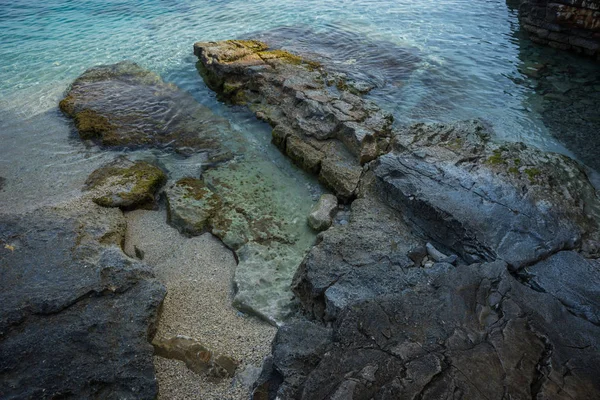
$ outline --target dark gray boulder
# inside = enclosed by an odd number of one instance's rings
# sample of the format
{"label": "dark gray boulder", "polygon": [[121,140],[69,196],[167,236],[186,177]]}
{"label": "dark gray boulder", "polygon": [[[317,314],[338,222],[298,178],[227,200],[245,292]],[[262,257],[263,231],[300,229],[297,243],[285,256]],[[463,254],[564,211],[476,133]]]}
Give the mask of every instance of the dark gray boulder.
{"label": "dark gray boulder", "polygon": [[153,349],[149,342],[158,310],[165,293],[164,287],[155,280],[150,268],[125,256],[119,247],[123,239],[125,221],[119,209],[106,209],[87,203],[59,208],[43,209],[24,215],[1,215],[0,220],[0,345],[0,394],[3,399],[96,398],[155,399],[157,392],[152,360]]}
{"label": "dark gray boulder", "polygon": [[[510,398],[595,399],[600,393],[597,377],[600,372],[600,327],[574,315],[553,295],[536,291],[522,284],[510,275],[504,262],[496,262],[436,270],[419,280],[411,289],[374,297],[348,306],[338,314],[329,343],[321,342],[313,347],[315,354],[306,361],[307,349],[291,360],[277,354],[296,355],[293,338],[309,330],[301,324],[280,331],[274,344],[273,369],[280,374],[279,399],[390,399],[407,398],[436,399],[448,397],[498,399]],[[291,371],[278,365],[294,367]]]}
{"label": "dark gray boulder", "polygon": [[414,276],[428,273],[426,269],[414,268],[414,262],[406,255],[410,249],[420,243],[400,217],[388,207],[372,198],[359,198],[352,203],[350,219],[348,225],[339,225],[319,234],[318,241],[305,258],[297,271],[292,284],[292,289],[308,313],[317,319],[334,320],[341,309],[350,304],[386,293],[395,292],[409,286]]}
{"label": "dark gray boulder", "polygon": [[515,268],[530,264],[563,249],[581,249],[588,255],[598,254],[598,224],[600,213],[600,200],[579,164],[563,155],[542,152],[519,143],[494,144],[490,140],[490,130],[477,120],[451,124],[417,124],[400,133],[396,139],[396,150],[377,159],[373,167],[380,193],[387,203],[404,214],[408,220],[427,235],[472,262],[501,258]]}

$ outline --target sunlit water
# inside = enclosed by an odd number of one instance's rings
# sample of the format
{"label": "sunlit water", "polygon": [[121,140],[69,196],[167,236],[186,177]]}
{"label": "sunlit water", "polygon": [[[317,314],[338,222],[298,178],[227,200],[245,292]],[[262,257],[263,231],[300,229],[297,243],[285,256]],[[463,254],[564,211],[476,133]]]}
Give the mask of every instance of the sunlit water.
{"label": "sunlit water", "polygon": [[[524,141],[544,149],[566,153],[598,169],[594,147],[585,144],[590,138],[580,132],[597,132],[600,125],[600,66],[587,60],[534,46],[520,34],[516,11],[500,0],[340,0],[336,1],[220,0],[117,0],[61,1],[0,0],[0,176],[7,178],[5,188],[0,193],[0,212],[17,212],[77,195],[88,173],[116,155],[82,143],[74,133],[72,124],[57,109],[57,104],[71,81],[91,66],[129,59],[160,74],[164,79],[191,93],[197,100],[230,121],[256,153],[263,155],[259,165],[269,165],[278,191],[286,194],[284,182],[288,182],[295,196],[281,195],[275,200],[283,210],[287,200],[294,213],[303,214],[321,191],[314,182],[290,164],[269,142],[270,130],[244,110],[219,103],[198,75],[191,45],[196,41],[265,35],[291,50],[328,53],[337,67],[370,81],[377,87],[368,95],[383,108],[392,112],[399,124],[421,121],[444,121],[480,117],[493,124],[498,139]],[[143,151],[130,156],[158,161],[175,177],[198,173],[198,161],[153,151]],[[305,231],[300,242],[306,248],[311,235]],[[530,73],[542,64],[544,73],[539,76]]]}

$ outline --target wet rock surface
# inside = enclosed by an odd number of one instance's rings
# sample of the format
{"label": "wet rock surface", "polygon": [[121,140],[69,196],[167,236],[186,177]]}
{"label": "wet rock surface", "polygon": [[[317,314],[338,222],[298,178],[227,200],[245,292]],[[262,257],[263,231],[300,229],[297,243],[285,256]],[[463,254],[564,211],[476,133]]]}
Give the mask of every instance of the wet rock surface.
{"label": "wet rock surface", "polygon": [[60,103],[60,109],[68,116],[74,119],[76,128],[81,138],[94,140],[107,147],[118,147],[135,148],[146,147],[169,148],[183,154],[206,151],[209,162],[213,159],[218,160],[224,156],[220,151],[220,135],[227,135],[230,128],[228,122],[212,113],[209,109],[197,103],[192,96],[184,92],[172,84],[165,83],[158,75],[139,66],[132,62],[124,61],[116,64],[95,67],[88,70],[73,82],[65,97]]}
{"label": "wet rock surface", "polygon": [[[537,150],[518,143],[492,143],[490,129],[480,121],[410,126],[393,133],[387,124],[379,122],[390,134],[370,134],[370,115],[340,122],[337,115],[316,111],[315,103],[332,105],[338,99],[324,92],[327,85],[303,87],[323,69],[293,55],[265,59],[260,53],[269,50],[265,44],[253,40],[195,44],[206,82],[218,92],[239,104],[247,104],[259,117],[273,124],[273,143],[304,169],[318,175],[343,200],[351,202],[350,218],[321,233],[295,275],[292,288],[309,320],[281,326],[255,388],[254,399],[471,398],[597,398],[600,388],[595,378],[600,370],[597,292],[593,284],[598,278],[598,243],[599,199],[580,165],[564,156]],[[356,105],[359,114],[366,103],[358,97],[342,100]],[[334,159],[343,169],[327,174]],[[286,95],[298,109],[288,109]],[[305,101],[309,112],[300,114]]]}
{"label": "wet rock surface", "polygon": [[[446,268],[440,268],[417,280],[411,289],[373,297],[345,308],[334,323],[331,335],[312,336],[324,340],[306,345],[294,339],[302,332],[310,332],[303,321],[280,330],[274,343],[271,377],[284,382],[275,390],[282,398],[297,399],[423,398],[428,399],[445,398],[449,395],[465,398],[501,399],[510,396],[514,398],[563,398],[594,399],[600,392],[596,378],[600,367],[598,335],[598,326],[573,315],[552,295],[535,291],[521,284],[510,275],[503,262]],[[557,321],[562,321],[569,326],[568,332]],[[312,330],[324,329],[317,326]]]}
{"label": "wet rock surface", "polygon": [[96,398],[155,399],[157,392],[152,361],[152,347],[149,342],[153,332],[156,315],[165,293],[163,286],[156,281],[150,268],[125,256],[120,248],[126,226],[120,210],[102,208],[88,202],[85,206],[71,203],[61,208],[40,209],[25,215],[1,215],[0,221],[0,391],[3,398],[34,398],[39,399],[63,397]]}
{"label": "wet rock surface", "polygon": [[456,124],[417,124],[399,133],[396,139],[396,150],[379,158],[374,164],[374,170],[382,196],[393,207],[401,211],[422,231],[471,262],[503,258],[511,267],[518,268],[564,249],[580,249],[592,256],[598,254],[598,224],[600,213],[600,200],[579,164],[563,155],[542,152],[519,143],[493,144],[490,140],[490,130],[478,121],[469,121]]}
{"label": "wet rock surface", "polygon": [[93,200],[96,204],[106,207],[117,207],[128,210],[154,206],[156,193],[167,178],[164,172],[159,168],[147,162],[141,161],[134,162],[124,157],[119,157],[114,161],[92,172],[85,183],[85,189],[91,192]]}
{"label": "wet rock surface", "polygon": [[188,177],[180,179],[165,190],[168,206],[167,205],[169,223],[174,226],[182,233],[194,236],[199,235],[212,229],[212,222],[214,217],[221,207],[221,200],[219,196],[215,194],[206,186],[202,180]]}
{"label": "wet rock surface", "polygon": [[361,171],[360,165],[372,160],[387,150],[391,133],[392,117],[373,104],[350,92],[343,81],[328,81],[327,73],[320,63],[303,58],[284,50],[272,49],[265,43],[254,40],[231,40],[219,42],[199,42],[194,45],[194,51],[200,60],[199,68],[207,84],[224,98],[237,104],[246,104],[261,119],[268,121],[273,127],[273,142],[299,166],[308,171],[319,175],[319,179],[342,200],[348,201],[354,197]]}

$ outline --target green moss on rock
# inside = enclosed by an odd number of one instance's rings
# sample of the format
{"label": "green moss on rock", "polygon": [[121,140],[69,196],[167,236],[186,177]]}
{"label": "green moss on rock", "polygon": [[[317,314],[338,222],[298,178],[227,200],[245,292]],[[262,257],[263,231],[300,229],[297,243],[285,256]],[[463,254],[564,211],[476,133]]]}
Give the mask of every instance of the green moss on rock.
{"label": "green moss on rock", "polygon": [[134,162],[122,157],[111,163],[92,172],[86,181],[86,190],[93,192],[92,199],[97,204],[106,207],[117,207],[128,210],[153,206],[156,192],[166,180],[166,175],[161,169],[147,162],[141,161]]}

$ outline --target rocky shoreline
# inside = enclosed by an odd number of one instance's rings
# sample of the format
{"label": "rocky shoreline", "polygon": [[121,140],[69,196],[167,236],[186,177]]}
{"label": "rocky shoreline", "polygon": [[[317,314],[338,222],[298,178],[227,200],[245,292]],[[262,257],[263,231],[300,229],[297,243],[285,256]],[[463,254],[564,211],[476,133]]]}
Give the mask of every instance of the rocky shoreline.
{"label": "rocky shoreline", "polygon": [[[273,142],[301,167],[315,174],[343,200],[353,204],[348,226],[335,226],[319,235],[317,245],[307,254],[294,279],[293,288],[310,320],[281,327],[273,344],[273,354],[254,393],[254,399],[397,398],[438,398],[453,395],[466,398],[596,398],[600,393],[596,378],[600,370],[597,290],[598,272],[598,196],[579,165],[568,158],[531,149],[522,144],[493,144],[489,128],[477,121],[429,125],[421,124],[393,131],[390,120],[342,85],[327,85],[327,69],[301,58],[263,56],[270,51],[266,44],[254,41],[198,42],[194,47],[210,87],[239,104],[244,104],[273,126]],[[345,146],[346,163],[336,170],[335,180],[325,176],[331,142]],[[429,241],[455,257],[423,266],[418,256]]]}
{"label": "rocky shoreline", "polygon": [[[73,120],[79,136],[105,148],[150,148],[200,160],[195,174],[174,175],[158,163],[121,157],[90,174],[81,196],[68,203],[23,214],[0,216],[0,398],[94,398],[155,399],[164,383],[163,396],[192,398],[200,381],[206,396],[244,399],[250,385],[253,399],[542,398],[600,398],[600,198],[579,163],[561,155],[543,152],[520,143],[495,143],[492,129],[480,120],[395,126],[392,116],[364,97],[374,86],[354,75],[351,80],[328,66],[327,61],[275,48],[255,39],[195,43],[201,76],[223,101],[246,107],[272,127],[272,143],[296,165],[316,177],[332,193],[297,191],[283,194],[300,198],[295,210],[277,199],[285,174],[265,178],[267,162],[252,151],[227,122],[155,74],[127,61],[89,69],[74,82],[59,108]],[[241,319],[229,301],[238,309],[255,315],[278,327],[270,352],[259,372],[257,364],[276,329],[255,319]]]}

